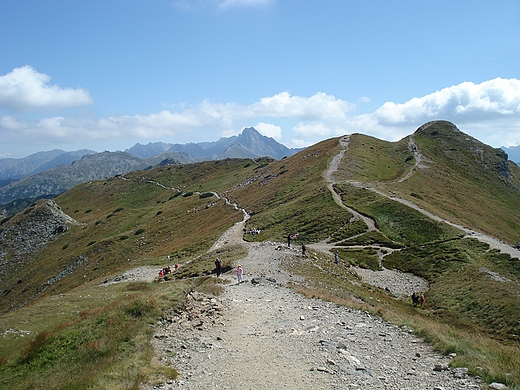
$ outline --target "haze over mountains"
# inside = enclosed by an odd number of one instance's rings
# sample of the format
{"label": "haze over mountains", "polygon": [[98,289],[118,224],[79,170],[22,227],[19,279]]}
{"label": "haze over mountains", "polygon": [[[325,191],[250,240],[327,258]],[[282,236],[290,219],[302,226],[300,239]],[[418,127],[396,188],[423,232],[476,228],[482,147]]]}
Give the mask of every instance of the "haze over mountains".
{"label": "haze over mountains", "polygon": [[47,196],[53,197],[83,182],[109,177],[162,164],[181,164],[229,158],[255,158],[268,156],[278,160],[296,153],[299,149],[290,149],[271,138],[262,135],[255,129],[251,127],[244,129],[241,135],[223,138],[217,141],[185,144],[173,144],[158,142],[145,145],[137,144],[123,152],[106,152],[99,153],[89,150],[66,152],[59,150],[37,153],[21,159],[0,159],[0,205],[6,205],[12,202],[16,203],[4,208],[3,215],[11,215],[35,199]]}

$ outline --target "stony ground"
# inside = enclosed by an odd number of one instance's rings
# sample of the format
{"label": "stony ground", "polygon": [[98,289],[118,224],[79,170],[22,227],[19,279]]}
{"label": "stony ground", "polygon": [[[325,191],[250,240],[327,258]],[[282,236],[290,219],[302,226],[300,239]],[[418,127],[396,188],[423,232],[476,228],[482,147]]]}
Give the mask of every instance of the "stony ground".
{"label": "stony ground", "polygon": [[[299,252],[281,243],[247,243],[242,240],[242,231],[248,216],[244,210],[244,221],[235,225],[211,248],[216,249],[224,245],[238,243],[246,246],[249,252],[240,262],[245,272],[244,282],[239,285],[233,272],[221,276],[227,283],[224,293],[217,297],[194,293],[189,296],[186,309],[181,315],[172,314],[156,326],[154,345],[161,364],[175,367],[179,373],[177,380],[142,385],[142,390],[183,388],[188,389],[383,389],[416,390],[481,389],[478,378],[468,377],[466,368],[449,368],[450,358],[436,353],[409,329],[397,327],[367,313],[315,299],[308,299],[285,286],[296,277],[280,267],[280,259],[286,256],[298,256]],[[375,272],[358,269],[359,276],[366,282],[389,290],[398,297],[408,297],[412,291],[426,291],[428,286],[425,281],[412,275],[389,270]],[[341,151],[332,161],[323,177],[339,205],[346,208],[332,189],[334,175],[344,154],[348,148],[348,136],[341,139]],[[118,281],[142,279],[151,280],[157,275],[157,268],[140,268],[118,277]],[[498,241],[471,231],[466,232],[507,253],[511,250]],[[308,247],[320,251],[329,251],[327,243],[317,243]],[[371,230],[376,228],[373,222],[349,209],[355,217],[363,218]],[[415,150],[417,161],[422,161],[419,150]],[[502,388],[500,383],[491,388]],[[519,251],[511,253],[518,258]]]}
{"label": "stony ground", "polygon": [[162,364],[174,366],[180,373],[178,380],[143,386],[144,389],[330,389],[480,389],[475,378],[468,377],[464,369],[448,369],[449,357],[440,356],[408,329],[397,327],[367,313],[315,299],[305,298],[284,285],[294,277],[279,267],[280,257],[298,253],[280,244],[267,242],[248,245],[249,255],[240,261],[245,271],[244,283],[238,284],[233,272],[223,276],[229,283],[221,296],[211,297],[195,293],[191,295],[184,315],[173,315],[157,326],[154,343]]}

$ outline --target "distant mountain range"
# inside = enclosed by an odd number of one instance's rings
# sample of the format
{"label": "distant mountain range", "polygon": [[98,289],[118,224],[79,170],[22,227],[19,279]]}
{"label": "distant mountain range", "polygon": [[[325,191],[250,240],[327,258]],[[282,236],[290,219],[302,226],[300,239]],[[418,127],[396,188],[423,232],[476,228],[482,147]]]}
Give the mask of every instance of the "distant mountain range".
{"label": "distant mountain range", "polygon": [[172,144],[159,142],[142,145],[138,143],[125,151],[133,156],[145,159],[170,153],[181,153],[196,161],[220,160],[227,158],[254,158],[268,156],[278,160],[296,153],[300,149],[290,149],[279,143],[272,138],[261,135],[256,129],[250,127],[244,129],[240,135],[230,137],[222,138],[217,141],[211,142],[192,143],[184,144]]}
{"label": "distant mountain range", "polygon": [[268,156],[278,160],[296,153],[302,149],[290,149],[271,138],[262,135],[255,129],[250,127],[244,129],[241,135],[223,138],[217,141],[185,144],[172,144],[160,142],[150,143],[146,145],[137,144],[123,152],[105,152],[99,153],[89,150],[66,152],[59,150],[40,152],[21,159],[0,159],[0,205],[3,205],[0,215],[7,216],[26,206],[34,200],[44,197],[53,197],[83,182],[100,179],[165,164],[181,164],[230,158],[255,158]]}
{"label": "distant mountain range", "polygon": [[505,151],[507,153],[508,157],[509,160],[514,162],[518,165],[520,165],[520,144],[519,146],[509,147],[502,147],[501,149]]}

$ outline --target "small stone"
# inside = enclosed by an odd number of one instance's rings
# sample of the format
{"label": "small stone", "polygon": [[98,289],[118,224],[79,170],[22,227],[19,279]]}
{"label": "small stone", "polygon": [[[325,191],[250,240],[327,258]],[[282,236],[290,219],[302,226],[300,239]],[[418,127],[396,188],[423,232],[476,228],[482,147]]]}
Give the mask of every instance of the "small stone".
{"label": "small stone", "polygon": [[441,371],[448,370],[449,367],[447,363],[436,363],[433,370],[436,371]]}
{"label": "small stone", "polygon": [[454,376],[457,378],[462,379],[467,377],[468,373],[468,369],[466,368],[454,368],[452,371]]}
{"label": "small stone", "polygon": [[504,389],[508,388],[507,387],[506,385],[501,383],[495,382],[494,382],[489,385],[490,390],[491,389],[499,390]]}

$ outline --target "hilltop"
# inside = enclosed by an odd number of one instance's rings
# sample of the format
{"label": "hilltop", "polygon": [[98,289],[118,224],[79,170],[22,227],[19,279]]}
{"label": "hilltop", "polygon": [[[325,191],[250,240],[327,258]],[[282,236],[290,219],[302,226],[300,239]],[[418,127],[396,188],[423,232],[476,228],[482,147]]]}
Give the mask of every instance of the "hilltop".
{"label": "hilltop", "polygon": [[[160,372],[170,378],[177,374],[159,365],[153,368],[149,346],[149,322],[166,321],[173,313],[182,313],[187,294],[193,291],[216,294],[227,286],[212,276],[214,256],[221,257],[228,272],[246,255],[247,246],[274,242],[274,248],[287,246],[287,234],[298,234],[294,241],[297,250],[279,251],[280,268],[292,276],[282,283],[303,294],[345,305],[414,329],[443,354],[457,353],[452,366],[463,366],[486,381],[498,381],[514,385],[520,384],[520,368],[513,357],[517,355],[520,326],[517,322],[520,266],[515,244],[520,223],[520,169],[499,149],[494,149],[464,134],[449,122],[436,121],[424,125],[413,134],[397,142],[388,142],[357,134],[326,140],[284,159],[230,159],[164,166],[77,185],[54,199],[58,209],[70,218],[33,253],[17,254],[13,236],[22,242],[35,234],[24,228],[46,208],[53,206],[43,201],[1,224],[0,276],[2,321],[4,329],[15,329],[7,338],[0,356],[9,356],[15,350],[29,354],[25,361],[38,366],[46,348],[56,348],[65,355],[58,341],[67,334],[68,341],[99,356],[108,356],[98,377],[76,372],[77,380],[92,384],[111,377],[116,366],[131,381],[141,381]],[[96,333],[90,341],[76,340],[74,330],[99,321],[108,332],[118,322],[113,315],[143,329],[109,342]],[[424,309],[412,308],[406,295],[384,281],[383,275],[410,275],[423,281],[408,288],[424,288],[428,306]],[[167,262],[180,264],[179,270],[162,283],[111,283],[125,279],[128,271],[145,267],[161,268]],[[238,243],[223,233],[240,222],[245,233],[257,228],[261,233],[242,235],[248,244]],[[37,381],[29,366],[6,360],[2,375],[24,371]],[[46,329],[57,329],[33,345],[16,336],[27,330],[33,336]],[[113,367],[116,351],[124,345],[134,352]],[[47,375],[58,375],[61,366],[51,358]],[[130,369],[134,353],[142,360],[140,370]],[[308,258],[302,258],[298,249],[303,242],[308,246]],[[135,345],[139,336],[139,353],[126,344],[129,337]],[[84,361],[84,367],[98,367],[95,359]],[[334,266],[334,251],[338,250],[339,263]],[[68,356],[68,360],[87,358],[81,355]],[[50,318],[49,307],[60,309]],[[116,348],[111,342],[123,343]]]}

